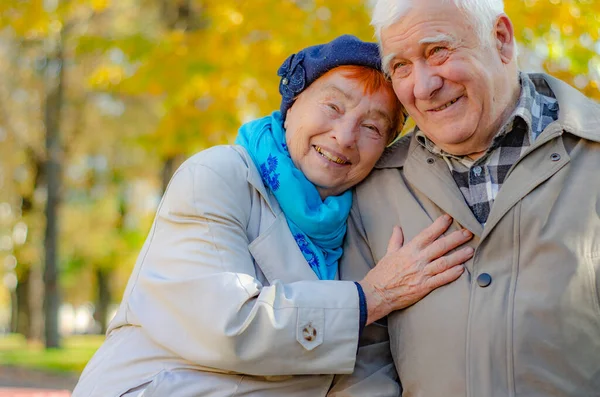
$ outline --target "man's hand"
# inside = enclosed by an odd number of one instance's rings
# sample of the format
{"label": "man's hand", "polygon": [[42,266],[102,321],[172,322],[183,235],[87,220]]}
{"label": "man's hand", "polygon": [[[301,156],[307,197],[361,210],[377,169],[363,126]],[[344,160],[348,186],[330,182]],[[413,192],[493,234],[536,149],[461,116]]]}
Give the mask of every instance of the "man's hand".
{"label": "man's hand", "polygon": [[447,255],[447,253],[468,241],[472,238],[472,233],[464,229],[440,238],[452,223],[452,218],[444,214],[407,244],[403,247],[403,235],[401,230],[397,225],[394,229],[388,245],[387,253],[360,283],[365,294],[368,311],[367,325],[385,316],[391,312],[410,306],[428,294],[433,290],[457,279],[464,271],[463,263],[472,257],[474,250],[470,247],[466,247]]}

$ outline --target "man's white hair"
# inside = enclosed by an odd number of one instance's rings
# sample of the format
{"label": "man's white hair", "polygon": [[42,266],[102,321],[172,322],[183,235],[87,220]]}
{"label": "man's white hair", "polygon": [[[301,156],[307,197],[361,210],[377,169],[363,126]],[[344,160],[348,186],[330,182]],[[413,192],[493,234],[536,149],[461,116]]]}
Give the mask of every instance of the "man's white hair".
{"label": "man's white hair", "polygon": [[[482,41],[482,43],[491,43],[491,35],[492,29],[497,17],[504,12],[504,0],[440,0],[440,2],[446,2],[453,3],[457,8],[463,12],[466,18],[472,23],[477,35]],[[412,7],[413,3],[420,0],[370,0],[373,8],[371,24],[375,29],[375,34],[379,43],[381,44],[381,31],[395,23],[408,13]]]}

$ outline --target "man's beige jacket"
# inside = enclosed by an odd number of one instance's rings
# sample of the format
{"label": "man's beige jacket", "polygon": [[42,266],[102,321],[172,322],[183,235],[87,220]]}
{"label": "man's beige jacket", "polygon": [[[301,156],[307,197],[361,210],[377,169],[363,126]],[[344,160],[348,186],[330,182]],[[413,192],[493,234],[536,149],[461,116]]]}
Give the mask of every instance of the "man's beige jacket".
{"label": "man's beige jacket", "polygon": [[384,255],[393,226],[401,225],[407,242],[440,215],[447,213],[454,217],[453,230],[464,226],[476,235],[470,244],[475,250],[474,258],[466,264],[466,271],[456,282],[436,290],[415,305],[388,316],[388,328],[376,325],[368,330],[353,376],[339,378],[330,396],[396,396],[400,392],[391,378],[390,363],[378,358],[390,348],[405,397],[600,397],[600,107],[566,84],[547,75],[530,75],[539,91],[547,94],[553,92],[560,105],[559,119],[548,127],[513,167],[498,194],[485,227],[481,226],[472,214],[443,160],[434,157],[411,136],[400,141],[384,156],[371,176],[357,188],[340,273],[344,279],[360,279]]}

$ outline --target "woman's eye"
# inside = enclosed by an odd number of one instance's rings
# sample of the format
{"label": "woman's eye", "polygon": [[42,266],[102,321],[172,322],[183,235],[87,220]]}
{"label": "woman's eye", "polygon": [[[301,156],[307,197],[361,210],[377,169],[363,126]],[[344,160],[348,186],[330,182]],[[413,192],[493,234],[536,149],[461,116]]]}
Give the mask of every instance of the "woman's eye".
{"label": "woman's eye", "polygon": [[380,131],[378,127],[374,125],[368,124],[366,124],[362,126],[372,131],[373,132],[377,133],[379,136],[380,132]]}
{"label": "woman's eye", "polygon": [[336,104],[330,103],[325,104],[332,110],[336,112],[339,112],[340,109],[339,108]]}

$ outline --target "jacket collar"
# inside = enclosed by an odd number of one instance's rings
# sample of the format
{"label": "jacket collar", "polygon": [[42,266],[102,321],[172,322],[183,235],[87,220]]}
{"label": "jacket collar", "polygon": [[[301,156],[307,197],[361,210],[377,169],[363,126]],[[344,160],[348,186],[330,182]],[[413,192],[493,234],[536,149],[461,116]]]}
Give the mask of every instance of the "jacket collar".
{"label": "jacket collar", "polygon": [[577,90],[566,83],[547,74],[530,74],[529,76],[541,93],[548,95],[554,94],[558,101],[559,105],[559,117],[556,123],[559,123],[564,131],[575,136],[596,142],[600,142],[600,105],[588,98]]}
{"label": "jacket collar", "polygon": [[412,138],[414,134],[412,132],[398,139],[398,140],[388,147],[387,147],[375,166],[376,169],[393,168],[399,168],[403,167],[409,152]]}
{"label": "jacket collar", "polygon": [[[585,96],[577,90],[566,83],[547,74],[528,74],[538,91],[543,94],[556,97],[559,104],[559,117],[557,122],[550,124],[558,127],[568,133],[595,142],[600,142],[600,105]],[[403,167],[407,158],[414,133],[412,132],[401,138],[385,150],[375,167],[376,169],[393,168],[399,168]]]}

